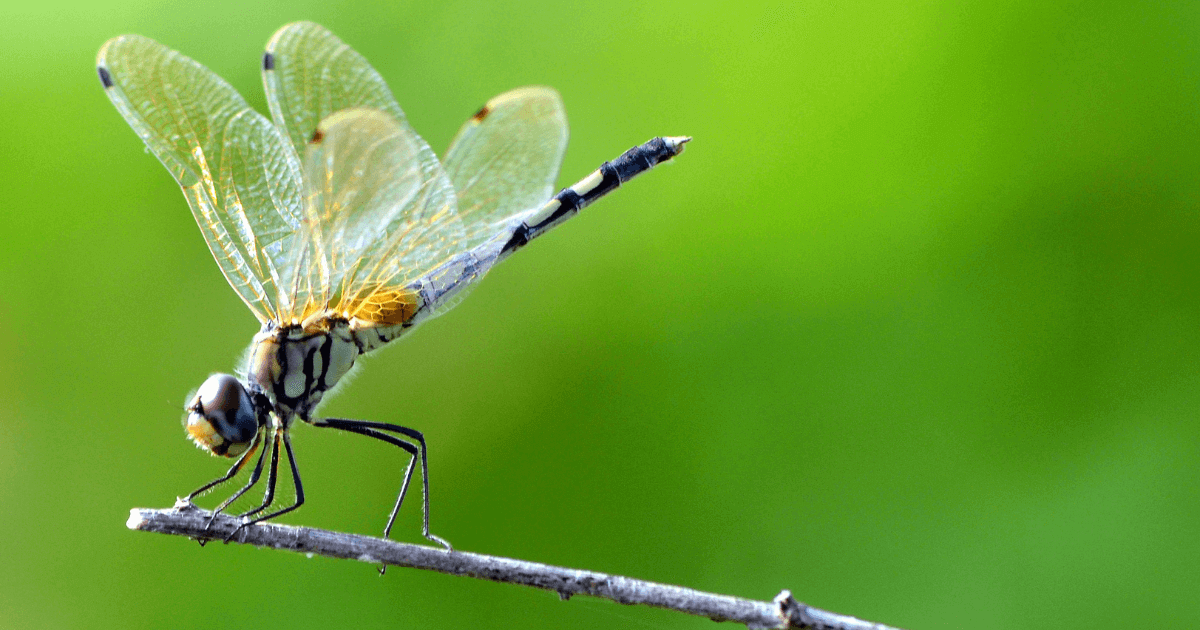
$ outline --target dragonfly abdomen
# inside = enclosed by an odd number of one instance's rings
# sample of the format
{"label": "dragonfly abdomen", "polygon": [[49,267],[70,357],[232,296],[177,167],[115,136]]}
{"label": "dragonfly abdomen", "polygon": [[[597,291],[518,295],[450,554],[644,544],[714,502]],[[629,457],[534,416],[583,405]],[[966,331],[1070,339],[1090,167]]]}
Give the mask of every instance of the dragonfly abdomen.
{"label": "dragonfly abdomen", "polygon": [[573,216],[579,211],[636,176],[681,153],[691,137],[657,137],[647,142],[630,149],[614,160],[605,163],[598,169],[572,186],[562,190],[536,212],[527,217],[515,229],[500,253],[501,260],[532,240]]}

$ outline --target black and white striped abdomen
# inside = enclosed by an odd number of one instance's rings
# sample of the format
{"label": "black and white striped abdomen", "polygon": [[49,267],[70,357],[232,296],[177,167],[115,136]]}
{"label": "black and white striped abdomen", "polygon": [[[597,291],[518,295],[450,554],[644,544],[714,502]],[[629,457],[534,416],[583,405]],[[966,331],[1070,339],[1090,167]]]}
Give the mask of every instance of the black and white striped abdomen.
{"label": "black and white striped abdomen", "polygon": [[582,209],[636,176],[681,153],[690,137],[658,137],[627,151],[572,186],[562,190],[541,207],[519,215],[506,227],[489,240],[453,258],[405,288],[419,298],[413,317],[401,325],[389,326],[352,327],[365,353],[387,343],[420,323],[447,311],[460,301],[474,284],[499,262],[533,240],[575,215]]}
{"label": "black and white striped abdomen", "polygon": [[691,137],[658,137],[630,149],[614,160],[605,163],[598,169],[572,186],[562,190],[541,208],[525,217],[522,223],[516,227],[502,249],[499,258],[503,259],[532,240],[575,215],[582,209],[636,176],[681,153]]}

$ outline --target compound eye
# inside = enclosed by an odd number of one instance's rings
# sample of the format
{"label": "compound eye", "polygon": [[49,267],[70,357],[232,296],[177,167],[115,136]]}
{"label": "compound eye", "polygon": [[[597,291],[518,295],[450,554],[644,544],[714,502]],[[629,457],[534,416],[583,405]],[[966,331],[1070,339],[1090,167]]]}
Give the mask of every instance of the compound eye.
{"label": "compound eye", "polygon": [[258,430],[257,415],[249,395],[244,387],[235,377],[225,374],[216,374],[209,377],[200,388],[188,406],[185,424],[188,435],[199,447],[218,455],[234,457],[244,452],[252,442]]}

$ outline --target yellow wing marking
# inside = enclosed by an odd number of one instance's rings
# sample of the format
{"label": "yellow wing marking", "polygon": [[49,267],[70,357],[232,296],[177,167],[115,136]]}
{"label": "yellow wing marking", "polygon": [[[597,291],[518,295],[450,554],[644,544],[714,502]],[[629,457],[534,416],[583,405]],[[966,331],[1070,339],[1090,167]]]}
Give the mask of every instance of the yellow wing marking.
{"label": "yellow wing marking", "polygon": [[400,325],[409,321],[416,313],[420,304],[419,295],[414,291],[402,289],[386,289],[374,292],[362,301],[345,303],[339,310],[349,317],[385,326]]}

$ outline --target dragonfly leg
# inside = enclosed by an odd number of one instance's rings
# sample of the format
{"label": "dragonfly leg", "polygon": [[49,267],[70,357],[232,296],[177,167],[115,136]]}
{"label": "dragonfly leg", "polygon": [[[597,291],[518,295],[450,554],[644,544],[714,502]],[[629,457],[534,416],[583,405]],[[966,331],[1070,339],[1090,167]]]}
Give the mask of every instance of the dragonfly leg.
{"label": "dragonfly leg", "polygon": [[[203,486],[190,494],[184,499],[188,504],[192,504],[195,497],[231,479],[238,474],[245,464],[262,445],[264,432],[260,431],[256,436],[251,446],[235,463],[225,475]],[[270,448],[264,448],[259,455],[256,465],[247,484],[215,508],[206,525],[205,530],[209,529],[216,518],[225,508],[256,484],[261,474],[266,452]],[[206,545],[207,539],[199,538],[198,542],[202,546]]]}
{"label": "dragonfly leg", "polygon": [[[267,452],[277,448],[277,444],[273,441],[272,444],[264,447],[258,458],[255,466],[247,483],[235,493],[220,504],[215,508],[206,528],[210,527],[215,518],[235,501],[256,485],[260,478],[263,470],[264,462]],[[255,445],[251,448],[257,448],[261,442],[256,439]]]}
{"label": "dragonfly leg", "polygon": [[263,501],[258,507],[238,515],[237,518],[245,520],[248,517],[263,511],[273,503],[278,475],[279,446],[280,438],[280,430],[275,430],[272,435],[270,444],[264,449],[264,456],[268,449],[271,453],[271,462],[267,474],[267,487],[265,491]]}
{"label": "dragonfly leg", "polygon": [[185,497],[184,501],[192,503],[194,498],[221,484],[226,482],[238,474],[248,460],[260,446],[263,433],[260,430],[250,448],[246,452],[242,454],[225,475],[202,486]]}
{"label": "dragonfly leg", "polygon": [[290,435],[284,430],[277,430],[273,443],[274,449],[271,468],[268,475],[268,491],[261,506],[238,516],[245,519],[266,509],[274,500],[275,483],[278,477],[278,455],[280,438],[286,451],[296,493],[296,498],[292,505],[241,523],[226,539],[227,544],[240,531],[247,526],[271,519],[295,510],[302,506],[305,501],[303,486],[298,470],[290,440]]}
{"label": "dragonfly leg", "polygon": [[[407,468],[402,486],[384,531],[384,538],[388,536],[406,494],[416,461],[420,460],[422,472],[423,490],[423,537],[442,546],[449,552],[453,547],[445,540],[431,533],[429,525],[429,483],[427,445],[422,433],[410,428],[388,423],[343,419],[328,418],[312,422],[316,426],[338,429],[363,435],[384,441],[399,447],[413,456]],[[417,443],[417,446],[382,432],[397,433]]]}

